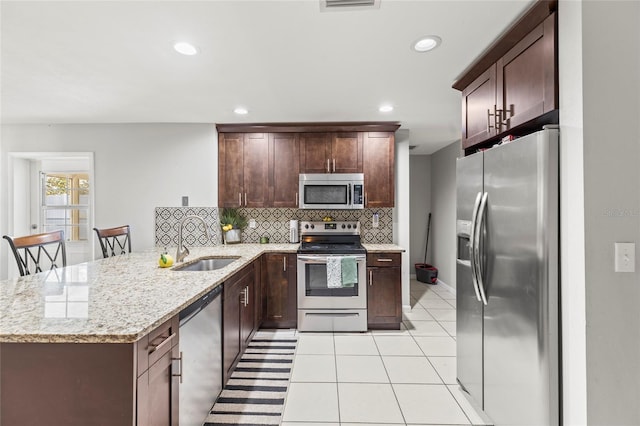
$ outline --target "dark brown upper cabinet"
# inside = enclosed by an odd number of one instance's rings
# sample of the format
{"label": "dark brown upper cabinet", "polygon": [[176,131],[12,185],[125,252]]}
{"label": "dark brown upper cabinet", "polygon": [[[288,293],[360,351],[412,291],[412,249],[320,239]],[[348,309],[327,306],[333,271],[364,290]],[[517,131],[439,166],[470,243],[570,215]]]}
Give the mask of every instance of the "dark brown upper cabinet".
{"label": "dark brown upper cabinet", "polygon": [[478,148],[489,147],[506,135],[520,136],[538,130],[545,124],[558,124],[558,118],[557,17],[555,11],[557,1],[537,0],[529,10],[497,39],[461,76],[452,86],[462,92],[462,129],[461,142],[466,154],[474,153]]}
{"label": "dark brown upper cabinet", "polygon": [[282,208],[287,207],[298,207],[298,194],[300,146],[299,135],[296,133],[271,133],[269,137],[269,206]]}
{"label": "dark brown upper cabinet", "polygon": [[496,66],[493,65],[462,91],[462,145],[465,149],[489,139],[497,135],[496,116],[497,105],[496,102]]}
{"label": "dark brown upper cabinet", "polygon": [[394,134],[400,125],[395,122],[354,122],[350,123],[282,123],[260,124],[217,124],[219,139],[218,201],[219,207],[267,207],[290,208],[298,207],[299,173],[364,173],[366,207],[392,207],[394,203]]}
{"label": "dark brown upper cabinet", "polygon": [[555,14],[551,14],[544,22],[539,25],[497,62],[496,67],[497,110],[501,114],[500,131],[508,131],[557,108],[557,90],[555,42]]}
{"label": "dark brown upper cabinet", "polygon": [[365,198],[365,208],[393,207],[395,199],[395,140],[393,132],[365,132],[363,139],[363,163]]}
{"label": "dark brown upper cabinet", "polygon": [[299,167],[300,173],[330,173],[331,135],[329,132],[320,132],[318,133],[308,133],[300,134],[300,150]]}
{"label": "dark brown upper cabinet", "polygon": [[220,133],[219,138],[219,161],[218,165],[219,187],[218,202],[220,207],[267,207],[269,194],[268,181],[269,166],[267,161],[269,150],[268,137],[267,133]]}
{"label": "dark brown upper cabinet", "polygon": [[363,162],[362,151],[362,136],[361,132],[321,132],[319,133],[307,133],[301,134],[301,144],[300,167],[301,173],[362,173]]}

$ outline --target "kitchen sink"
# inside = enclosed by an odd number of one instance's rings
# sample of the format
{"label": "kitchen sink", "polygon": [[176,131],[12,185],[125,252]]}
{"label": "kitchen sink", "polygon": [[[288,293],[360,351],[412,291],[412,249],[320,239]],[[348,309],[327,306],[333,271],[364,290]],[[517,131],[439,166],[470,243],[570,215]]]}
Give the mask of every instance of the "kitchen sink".
{"label": "kitchen sink", "polygon": [[238,259],[240,257],[202,257],[185,263],[174,267],[173,270],[178,271],[210,271],[220,269],[228,265]]}

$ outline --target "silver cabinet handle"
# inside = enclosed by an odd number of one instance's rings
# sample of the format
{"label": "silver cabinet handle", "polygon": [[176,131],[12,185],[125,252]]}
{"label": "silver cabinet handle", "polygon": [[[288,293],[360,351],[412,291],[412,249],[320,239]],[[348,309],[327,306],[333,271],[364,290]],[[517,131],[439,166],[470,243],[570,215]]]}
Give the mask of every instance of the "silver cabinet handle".
{"label": "silver cabinet handle", "polygon": [[296,191],[295,196],[295,205],[297,206],[299,205],[298,194]]}
{"label": "silver cabinet handle", "polygon": [[247,204],[247,194],[245,191],[244,196],[244,205],[246,208]]}
{"label": "silver cabinet handle", "polygon": [[370,268],[369,273],[369,285],[372,286],[372,271]]}
{"label": "silver cabinet handle", "polygon": [[183,384],[183,373],[182,375],[183,369],[183,353],[181,350],[178,358],[171,358],[172,361],[178,361],[179,363],[180,369],[178,374],[172,373],[173,378],[174,377],[179,377],[179,382]]}
{"label": "silver cabinet handle", "polygon": [[490,109],[487,109],[487,121],[486,132],[488,133],[490,132],[491,124],[491,113]]}
{"label": "silver cabinet handle", "polygon": [[326,166],[327,173],[330,173],[330,159],[327,158],[327,168]]}
{"label": "silver cabinet handle", "polygon": [[240,293],[240,299],[241,297],[240,303],[243,305],[241,306],[246,306],[246,296],[245,289],[243,289]]}
{"label": "silver cabinet handle", "polygon": [[383,258],[377,258],[379,259],[375,259],[379,262],[393,262],[393,259]]}
{"label": "silver cabinet handle", "polygon": [[239,206],[242,206],[242,193],[239,193]]}
{"label": "silver cabinet handle", "polygon": [[335,174],[336,170],[336,161],[334,157],[333,162],[333,171]]}
{"label": "silver cabinet handle", "polygon": [[151,347],[151,351],[148,353],[150,354],[154,352],[158,351],[163,347],[170,342],[176,337],[176,333],[172,333],[171,335],[164,339],[161,343],[157,344],[151,343],[148,345]]}
{"label": "silver cabinet handle", "polygon": [[249,305],[249,290],[248,286],[246,286],[244,291],[245,293],[245,307]]}
{"label": "silver cabinet handle", "polygon": [[286,272],[287,270],[287,259],[286,255],[284,256],[283,257],[283,271]]}

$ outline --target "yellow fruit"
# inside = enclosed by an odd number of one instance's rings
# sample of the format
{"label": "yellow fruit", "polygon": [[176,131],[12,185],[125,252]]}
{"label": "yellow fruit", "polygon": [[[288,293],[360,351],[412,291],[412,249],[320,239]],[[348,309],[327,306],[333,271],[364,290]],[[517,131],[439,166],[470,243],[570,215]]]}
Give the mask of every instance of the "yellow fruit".
{"label": "yellow fruit", "polygon": [[163,268],[171,267],[174,263],[174,260],[172,256],[165,253],[163,255],[162,253],[158,261],[159,266]]}

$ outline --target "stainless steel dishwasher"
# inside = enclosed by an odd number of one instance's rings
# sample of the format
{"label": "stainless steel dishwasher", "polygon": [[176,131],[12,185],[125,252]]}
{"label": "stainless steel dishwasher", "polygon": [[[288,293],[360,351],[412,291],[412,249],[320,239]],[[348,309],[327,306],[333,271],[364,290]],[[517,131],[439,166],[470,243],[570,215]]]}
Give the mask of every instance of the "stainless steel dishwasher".
{"label": "stainless steel dishwasher", "polygon": [[221,325],[222,317],[221,298],[222,286],[218,286],[187,308],[180,312],[180,347],[182,354],[182,363],[181,368],[182,380],[179,391],[179,422],[180,426],[202,425],[211,408],[222,389],[222,368]]}

